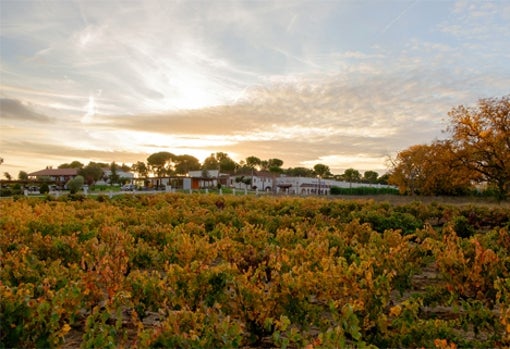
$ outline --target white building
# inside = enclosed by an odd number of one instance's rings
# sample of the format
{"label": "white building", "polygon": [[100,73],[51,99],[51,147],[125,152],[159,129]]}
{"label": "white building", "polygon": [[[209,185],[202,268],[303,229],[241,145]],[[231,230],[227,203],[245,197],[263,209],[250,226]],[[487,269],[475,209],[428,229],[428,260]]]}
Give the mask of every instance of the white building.
{"label": "white building", "polygon": [[392,186],[378,184],[356,183],[351,183],[343,181],[339,181],[331,179],[323,179],[319,177],[291,177],[281,176],[276,179],[276,187],[278,188],[278,192],[282,192],[291,195],[329,195],[331,187],[348,188],[364,187],[383,188],[388,188]]}
{"label": "white building", "polygon": [[[133,184],[134,178],[134,174],[130,172],[126,172],[120,169],[117,169],[116,172],[117,175],[119,180],[123,183]],[[112,173],[111,169],[109,168],[103,168],[103,174],[102,179],[98,180],[95,184],[102,185],[110,184],[110,180]]]}
{"label": "white building", "polygon": [[277,178],[276,175],[269,172],[257,171],[256,173],[254,170],[254,174],[250,174],[231,176],[228,180],[227,185],[232,188],[244,190],[245,189],[252,190],[256,190],[270,192],[276,189],[276,182]]}

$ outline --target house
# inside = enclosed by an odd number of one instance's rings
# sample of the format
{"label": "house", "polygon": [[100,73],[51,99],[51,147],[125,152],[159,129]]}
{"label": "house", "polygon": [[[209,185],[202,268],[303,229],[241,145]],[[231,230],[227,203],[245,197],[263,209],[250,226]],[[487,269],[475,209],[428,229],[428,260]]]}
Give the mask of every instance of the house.
{"label": "house", "polygon": [[331,186],[336,184],[336,181],[328,180],[317,177],[291,177],[283,176],[277,179],[277,184],[278,192],[282,192],[287,194],[310,195],[328,195],[330,190]]}
{"label": "house", "polygon": [[75,178],[78,174],[78,169],[70,168],[54,169],[50,167],[46,167],[48,168],[38,171],[34,172],[28,174],[28,180],[43,181],[52,182],[59,186],[63,187],[69,180]]}
{"label": "house", "polygon": [[[202,171],[189,171],[186,176],[179,175],[177,176],[153,177],[143,178],[143,185],[151,188],[168,189],[170,188],[175,189],[194,190],[208,188],[216,188],[219,182],[222,185],[227,185],[229,175],[221,173],[217,170],[204,170]],[[141,183],[141,179],[134,179],[134,182]]]}
{"label": "house", "polygon": [[188,176],[183,178],[183,189],[187,190],[190,189],[213,188],[217,186],[219,182],[222,185],[226,185],[226,178],[229,176],[219,172],[218,170],[205,170],[201,171],[189,171]]}
{"label": "house", "polygon": [[[119,182],[126,184],[133,184],[134,180],[134,173],[124,171],[120,168],[116,170],[116,174]],[[110,184],[110,181],[112,174],[111,168],[103,168],[103,177],[94,184],[101,185],[105,185]]]}
{"label": "house", "polygon": [[288,194],[301,195],[329,195],[332,187],[347,188],[365,187],[384,188],[390,188],[393,186],[379,184],[351,183],[344,181],[339,181],[331,179],[325,179],[318,177],[292,177],[282,176],[277,178],[276,182],[277,192]]}
{"label": "house", "polygon": [[230,178],[228,183],[230,187],[238,189],[255,189],[268,192],[274,190],[277,177],[273,174],[269,172],[265,171],[253,171],[251,174],[239,175]]}

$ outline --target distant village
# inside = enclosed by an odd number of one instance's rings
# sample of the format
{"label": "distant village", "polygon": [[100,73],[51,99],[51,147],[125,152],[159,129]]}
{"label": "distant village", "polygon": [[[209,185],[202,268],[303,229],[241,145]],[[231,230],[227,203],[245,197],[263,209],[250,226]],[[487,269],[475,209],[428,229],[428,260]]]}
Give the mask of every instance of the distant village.
{"label": "distant village", "polygon": [[[397,191],[395,187],[388,185],[385,177],[379,177],[375,171],[368,171],[362,176],[357,170],[349,169],[342,175],[332,175],[326,165],[318,164],[314,169],[298,168],[282,170],[283,160],[271,159],[265,163],[253,156],[240,164],[235,164],[225,153],[220,153],[219,160],[214,153],[199,167],[197,160],[187,164],[194,170],[185,170],[182,166],[177,171],[168,171],[169,165],[164,161],[148,163],[139,162],[130,166],[124,165],[91,163],[86,166],[76,161],[70,164],[63,164],[56,168],[49,166],[43,169],[28,173],[20,173],[17,179],[7,178],[1,181],[1,196],[8,196],[14,194],[34,195],[46,192],[57,194],[69,189],[68,184],[78,177],[83,177],[81,190],[86,194],[98,190],[113,189],[117,192],[145,192],[164,191],[168,192],[187,191],[230,190],[234,192],[245,193],[250,192],[295,195],[325,195],[338,194],[334,189],[345,188],[358,188],[391,189]],[[221,159],[227,169],[222,172]],[[218,169],[203,168],[205,164]],[[6,172],[3,177],[11,177]],[[43,185],[48,190],[40,190]],[[186,155],[188,162],[190,157]]]}

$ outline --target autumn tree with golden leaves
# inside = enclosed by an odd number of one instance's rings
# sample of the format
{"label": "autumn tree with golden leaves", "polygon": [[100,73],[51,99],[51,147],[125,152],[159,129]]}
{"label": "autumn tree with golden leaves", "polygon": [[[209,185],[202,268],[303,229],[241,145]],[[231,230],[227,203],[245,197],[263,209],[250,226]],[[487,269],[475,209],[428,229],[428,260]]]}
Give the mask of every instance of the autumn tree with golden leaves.
{"label": "autumn tree with golden leaves", "polygon": [[486,182],[491,188],[495,189],[498,199],[504,199],[510,191],[510,95],[499,98],[479,99],[477,107],[466,107],[462,105],[452,109],[448,114],[450,119],[447,131],[453,136],[450,140],[436,141],[429,145],[414,145],[398,153],[392,164],[391,174],[389,182],[399,187],[401,193],[431,195],[457,195],[465,193],[472,188],[472,184]]}
{"label": "autumn tree with golden leaves", "polygon": [[431,144],[414,145],[398,153],[396,159],[392,160],[393,169],[391,171],[389,182],[398,186],[401,193],[412,195],[418,194],[425,195],[459,195],[464,194],[472,188],[472,179],[475,174],[468,170],[457,158],[451,141],[446,140],[444,141],[436,141]]}
{"label": "autumn tree with golden leaves", "polygon": [[510,94],[501,98],[494,98],[480,99],[477,106],[471,107],[458,106],[449,111],[450,123],[447,129],[452,135],[452,140],[456,149],[457,157],[466,167],[480,175],[478,179],[486,182],[495,189],[499,199],[504,199],[510,191]]}

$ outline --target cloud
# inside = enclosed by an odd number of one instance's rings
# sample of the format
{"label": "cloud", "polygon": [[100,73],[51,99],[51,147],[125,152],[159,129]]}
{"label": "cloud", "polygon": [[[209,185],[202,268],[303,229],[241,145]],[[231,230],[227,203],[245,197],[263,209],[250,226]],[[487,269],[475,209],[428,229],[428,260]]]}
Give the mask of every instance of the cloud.
{"label": "cloud", "polygon": [[[190,2],[160,1],[92,3],[78,0],[74,2],[8,2],[3,6],[1,26],[2,35],[1,52],[2,95],[7,101],[9,115],[2,109],[2,123],[12,154],[34,151],[35,157],[53,156],[51,152],[61,150],[66,156],[131,157],[137,161],[158,150],[205,155],[214,151],[226,151],[239,160],[251,155],[282,158],[288,166],[325,162],[332,168],[382,165],[385,155],[441,136],[447,112],[458,104],[474,104],[478,98],[497,96],[507,92],[510,82],[508,38],[509,5],[501,2],[465,2],[454,5],[450,2],[300,2]],[[32,120],[36,126],[23,123],[24,129],[8,128],[21,125],[16,120]],[[55,122],[58,127],[39,127],[41,122]]]}
{"label": "cloud", "polygon": [[67,162],[71,159],[85,161],[85,162],[92,161],[109,162],[113,161],[130,163],[139,160],[144,161],[147,155],[139,152],[121,151],[117,150],[115,151],[95,149],[89,149],[82,147],[75,147],[56,142],[48,143],[33,141],[13,140],[15,141],[3,140],[0,143],[2,146],[2,153],[6,159],[9,159],[11,154],[16,154],[19,156],[34,159],[28,163],[24,164],[34,168],[37,164],[56,164]]}
{"label": "cloud", "polygon": [[[440,134],[446,114],[459,98],[456,94],[456,85],[462,84],[464,80],[452,76],[451,86],[438,84],[437,79],[445,72],[430,70],[420,71],[413,68],[405,72],[371,75],[353,74],[351,79],[346,79],[341,75],[330,77],[298,78],[248,89],[243,97],[235,104],[192,110],[153,114],[108,116],[104,121],[117,129],[146,135],[161,135],[159,146],[168,147],[211,141],[209,147],[215,151],[227,151],[238,155],[242,159],[252,154],[263,158],[279,157],[291,167],[304,163],[326,161],[333,168],[343,168],[347,157],[367,159],[358,163],[363,166],[380,161],[379,169],[384,166],[380,160],[410,144],[429,142]],[[436,93],[433,107],[429,97]],[[159,138],[152,136],[153,141]]]}
{"label": "cloud", "polygon": [[[409,76],[392,74],[379,76],[366,75],[360,76],[353,75],[351,79],[345,79],[340,75],[318,79],[304,79],[255,87],[246,91],[244,97],[234,104],[200,109],[154,114],[142,115],[111,116],[107,120],[117,127],[140,131],[176,134],[209,135],[220,134],[235,138],[240,138],[255,134],[261,137],[293,138],[307,136],[311,138],[330,137],[338,137],[356,135],[364,138],[397,136],[402,127],[423,119],[429,122],[428,129],[438,130],[438,117],[444,116],[451,104],[452,94],[449,90],[450,86],[438,86],[434,79],[438,78],[438,72],[430,71],[411,71]],[[441,94],[445,92],[436,102],[435,108],[430,107],[429,93]],[[463,82],[452,81],[452,85]]]}
{"label": "cloud", "polygon": [[43,114],[39,113],[34,110],[33,106],[27,103],[24,103],[16,99],[0,98],[0,117],[3,119],[9,119],[19,121],[28,121],[35,122],[46,123],[51,121],[49,117]]}
{"label": "cloud", "polygon": [[510,4],[507,2],[493,2],[489,1],[485,2],[461,1],[456,1],[453,11],[455,15],[450,21],[441,23],[438,27],[443,32],[454,36],[465,41],[473,41],[471,40],[486,42],[506,42],[510,36],[510,29],[507,25],[510,11]]}

